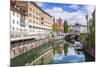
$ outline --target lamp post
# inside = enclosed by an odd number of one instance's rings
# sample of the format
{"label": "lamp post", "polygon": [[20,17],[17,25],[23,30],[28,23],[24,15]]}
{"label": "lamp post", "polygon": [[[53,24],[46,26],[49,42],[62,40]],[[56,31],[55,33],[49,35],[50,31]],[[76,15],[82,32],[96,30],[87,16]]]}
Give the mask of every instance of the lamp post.
{"label": "lamp post", "polygon": [[87,24],[87,34],[88,32],[88,15],[86,16]]}

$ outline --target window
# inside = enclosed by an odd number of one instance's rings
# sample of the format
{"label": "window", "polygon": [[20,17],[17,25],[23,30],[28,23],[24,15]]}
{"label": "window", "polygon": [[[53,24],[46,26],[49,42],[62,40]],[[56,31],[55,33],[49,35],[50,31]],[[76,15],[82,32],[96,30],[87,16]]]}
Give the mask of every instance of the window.
{"label": "window", "polygon": [[43,22],[40,23],[43,24]]}
{"label": "window", "polygon": [[19,24],[18,20],[17,22],[17,26]]}
{"label": "window", "polygon": [[29,14],[30,18],[32,15],[30,12]]}
{"label": "window", "polygon": [[42,18],[41,16],[41,20],[44,20],[43,16]]}
{"label": "window", "polygon": [[29,28],[32,28],[32,25],[29,25]]}
{"label": "window", "polygon": [[35,18],[34,14],[33,17],[34,18]]}
{"label": "window", "polygon": [[20,25],[21,27],[25,27],[25,16],[21,15],[20,18]]}
{"label": "window", "polygon": [[14,27],[12,27],[13,32],[14,31]]}
{"label": "window", "polygon": [[38,20],[38,17],[35,18]]}
{"label": "window", "polygon": [[35,29],[35,26],[33,26],[33,29]]}
{"label": "window", "polygon": [[13,24],[15,24],[15,20],[13,20]]}

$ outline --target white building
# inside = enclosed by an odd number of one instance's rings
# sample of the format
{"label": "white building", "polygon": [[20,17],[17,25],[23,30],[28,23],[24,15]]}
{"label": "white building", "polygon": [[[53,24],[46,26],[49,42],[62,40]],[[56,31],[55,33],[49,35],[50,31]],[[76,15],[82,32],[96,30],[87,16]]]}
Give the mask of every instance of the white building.
{"label": "white building", "polygon": [[11,1],[11,5],[10,16],[10,25],[11,39],[12,39],[24,37],[27,33],[28,27],[27,16],[28,18],[27,13],[28,12],[24,9],[22,9],[22,7],[15,3],[16,2]]}
{"label": "white building", "polygon": [[35,3],[33,2],[22,1],[22,3],[20,0],[20,4],[16,2],[12,1],[11,4],[11,12],[10,10],[11,18],[10,16],[11,20],[10,19],[11,24],[10,22],[11,28],[11,39],[14,40],[22,38],[22,39],[25,38],[32,37],[38,39],[45,38],[49,35],[52,30],[52,16],[47,13]]}
{"label": "white building", "polygon": [[72,25],[70,26],[72,34],[73,33],[80,33],[80,27],[78,23],[74,24],[76,25]]}
{"label": "white building", "polygon": [[[41,45],[46,42],[48,42],[48,38],[45,38],[49,36],[48,34],[51,32],[52,28],[52,16],[47,13],[43,10],[36,4],[32,2],[28,1],[18,1],[20,2],[12,0],[11,0],[10,5],[10,27],[11,43],[11,49],[10,47],[11,53],[11,58],[13,58],[29,50],[37,47]],[[35,39],[41,39],[39,40],[33,40]]]}
{"label": "white building", "polygon": [[71,28],[71,32],[74,33],[87,33],[87,26],[86,25],[82,25],[77,23],[74,25],[70,25],[69,31]]}

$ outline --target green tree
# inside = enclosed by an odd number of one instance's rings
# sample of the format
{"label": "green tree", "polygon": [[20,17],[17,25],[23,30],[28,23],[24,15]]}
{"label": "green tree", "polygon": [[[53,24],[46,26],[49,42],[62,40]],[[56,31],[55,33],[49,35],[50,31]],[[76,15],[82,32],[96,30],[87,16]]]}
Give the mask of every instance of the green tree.
{"label": "green tree", "polygon": [[65,57],[67,55],[68,51],[68,44],[64,44],[64,51]]}
{"label": "green tree", "polygon": [[68,32],[68,24],[66,20],[64,22],[64,33]]}
{"label": "green tree", "polygon": [[90,49],[95,47],[95,17],[92,17],[94,18],[90,20],[89,23],[89,29],[90,31],[88,37],[87,37],[89,45],[88,44],[88,48],[90,48]]}
{"label": "green tree", "polygon": [[85,35],[82,33],[80,33],[80,40],[84,40],[85,39]]}
{"label": "green tree", "polygon": [[92,23],[90,27],[90,41],[91,47],[94,47],[95,45],[95,19],[92,19],[92,22],[90,23]]}
{"label": "green tree", "polygon": [[53,32],[57,32],[57,25],[55,24],[52,25],[52,30]]}

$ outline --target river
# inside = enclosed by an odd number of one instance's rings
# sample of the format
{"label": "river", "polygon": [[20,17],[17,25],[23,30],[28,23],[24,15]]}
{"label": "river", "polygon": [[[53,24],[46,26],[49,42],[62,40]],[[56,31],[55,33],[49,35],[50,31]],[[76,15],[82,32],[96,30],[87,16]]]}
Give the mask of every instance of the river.
{"label": "river", "polygon": [[59,40],[58,40],[50,42],[44,44],[39,46],[39,47],[31,49],[31,50],[25,53],[23,53],[23,54],[16,57],[12,59],[11,60],[11,65],[14,66],[30,65],[36,65],[51,64],[56,64],[69,63],[84,62],[91,61],[91,57],[88,55],[87,54],[82,48],[82,50],[78,50],[74,48],[76,47],[72,45],[75,45],[69,42],[64,40],[65,39],[61,39]]}
{"label": "river", "polygon": [[73,44],[70,43],[70,44],[64,40],[60,41],[57,41],[59,42],[55,44],[58,45],[52,48],[53,50],[53,55],[51,59],[52,59],[51,64],[55,64],[64,63],[70,63],[81,62],[85,62],[85,56],[83,52],[79,50],[77,50],[71,45],[75,45]]}

